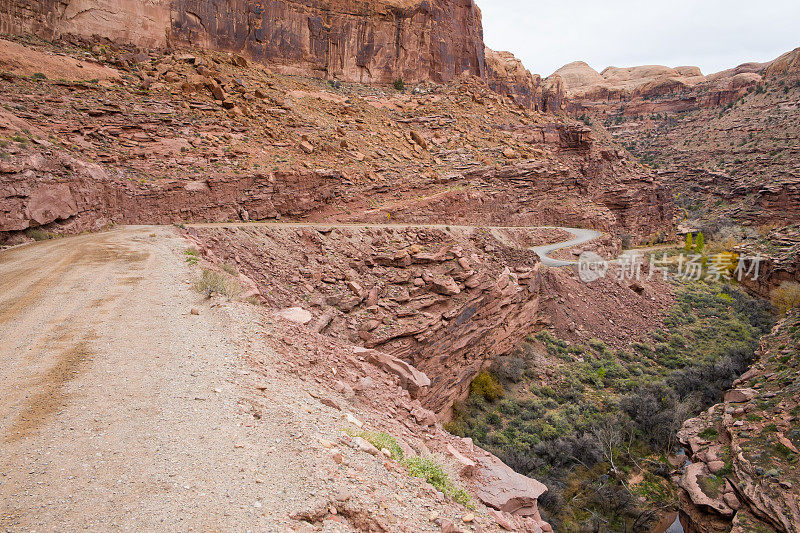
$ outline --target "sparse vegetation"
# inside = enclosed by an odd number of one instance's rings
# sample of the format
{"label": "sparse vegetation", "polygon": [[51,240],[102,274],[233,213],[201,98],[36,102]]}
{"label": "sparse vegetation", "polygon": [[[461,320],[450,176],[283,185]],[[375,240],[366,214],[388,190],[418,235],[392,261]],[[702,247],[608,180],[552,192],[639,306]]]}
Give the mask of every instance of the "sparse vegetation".
{"label": "sparse vegetation", "polygon": [[406,457],[394,436],[384,432],[353,431],[349,430],[348,434],[354,437],[358,436],[368,441],[379,450],[385,449],[389,451],[392,459],[401,463],[412,476],[424,479],[436,489],[456,502],[470,508],[474,507],[470,494],[452,482],[442,466],[431,457],[414,456]]}
{"label": "sparse vegetation", "polygon": [[[737,289],[718,283],[694,282],[677,286],[677,302],[664,319],[665,329],[653,331],[649,342],[632,343],[628,349],[614,350],[596,338],[581,344],[570,344],[545,331],[537,334],[475,379],[468,400],[455,407],[455,418],[445,428],[459,435],[472,437],[516,470],[541,480],[551,489],[539,502],[545,516],[559,530],[582,530],[586,524],[598,523],[611,530],[634,530],[644,527],[664,506],[674,505],[675,495],[666,458],[676,444],[676,433],[683,421],[720,400],[722,392],[749,366],[760,336],[770,330],[773,322],[768,304],[752,298]],[[544,353],[549,357],[553,377],[543,386],[539,379],[543,369],[534,367]],[[506,392],[501,396],[484,393],[502,388]],[[634,476],[645,479],[638,485],[630,485]],[[647,503],[636,502],[639,496],[647,497]]]}
{"label": "sparse vegetation", "polygon": [[786,314],[791,308],[800,307],[800,283],[784,281],[779,287],[772,290],[770,294],[770,298],[772,303],[776,308],[780,314]]}
{"label": "sparse vegetation", "polygon": [[222,270],[229,274],[233,276],[237,276],[238,275],[238,271],[235,265],[228,263],[226,263],[221,266]]}
{"label": "sparse vegetation", "polygon": [[404,82],[402,78],[398,78],[393,82],[393,86],[395,90],[400,91],[405,91],[405,86]]}
{"label": "sparse vegetation", "polygon": [[402,449],[399,445],[394,437],[387,433],[383,432],[356,431],[354,432],[347,432],[352,436],[358,436],[368,441],[379,450],[387,449],[390,453],[393,460],[399,461],[403,460],[404,456]]}
{"label": "sparse vegetation", "polygon": [[463,489],[455,486],[449,478],[448,474],[442,468],[433,458],[416,456],[412,456],[403,460],[404,464],[412,476],[424,479],[436,489],[460,504],[469,507],[473,506],[470,495]]}
{"label": "sparse vegetation", "polygon": [[56,235],[40,228],[30,228],[24,231],[26,236],[38,242],[52,239],[56,237]]}
{"label": "sparse vegetation", "polygon": [[199,280],[195,283],[194,287],[196,291],[202,294],[207,298],[211,298],[215,294],[223,295],[230,299],[235,298],[240,292],[240,288],[236,282],[230,279],[223,274],[209,269],[204,269]]}
{"label": "sparse vegetation", "polygon": [[199,251],[194,247],[188,247],[184,252],[186,262],[191,265],[196,265],[199,260]]}

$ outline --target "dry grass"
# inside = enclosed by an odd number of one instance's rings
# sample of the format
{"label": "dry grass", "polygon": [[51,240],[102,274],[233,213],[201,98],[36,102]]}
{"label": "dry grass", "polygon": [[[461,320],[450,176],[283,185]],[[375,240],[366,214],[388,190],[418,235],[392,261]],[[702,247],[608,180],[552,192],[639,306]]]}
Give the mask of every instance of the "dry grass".
{"label": "dry grass", "polygon": [[786,314],[791,308],[800,307],[800,283],[785,281],[778,287],[772,290],[770,294],[770,298],[772,303],[778,310],[781,315]]}
{"label": "dry grass", "polygon": [[217,294],[225,296],[229,299],[235,299],[241,293],[241,289],[238,283],[221,273],[206,269],[204,269],[199,280],[196,281],[194,287],[196,291],[202,294],[208,299]]}

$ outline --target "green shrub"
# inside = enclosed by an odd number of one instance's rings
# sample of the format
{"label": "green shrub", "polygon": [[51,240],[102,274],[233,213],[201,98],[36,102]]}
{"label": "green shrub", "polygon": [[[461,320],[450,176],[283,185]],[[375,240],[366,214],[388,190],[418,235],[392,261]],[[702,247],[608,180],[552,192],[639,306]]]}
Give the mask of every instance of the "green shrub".
{"label": "green shrub", "polygon": [[470,385],[470,393],[476,396],[479,396],[489,401],[493,401],[502,397],[504,393],[503,385],[488,371],[482,371],[475,377]]}
{"label": "green shrub", "polygon": [[393,460],[400,461],[404,458],[404,454],[396,439],[390,434],[383,432],[375,432],[359,431],[350,433],[351,435],[360,437],[368,441],[379,450],[387,449],[390,453]]}
{"label": "green shrub", "polygon": [[405,86],[404,82],[402,78],[399,78],[394,81],[393,86],[395,90],[399,91],[403,91],[405,90]]}
{"label": "green shrub", "polygon": [[450,480],[448,475],[438,463],[433,458],[425,458],[418,456],[413,456],[404,460],[403,463],[406,467],[412,476],[424,479],[439,491],[448,496],[458,503],[465,506],[471,507],[471,499],[468,493],[462,489],[455,486]]}
{"label": "green shrub", "polygon": [[511,416],[519,414],[520,410],[520,406],[515,400],[511,399],[506,399],[500,402],[499,409],[501,413]]}
{"label": "green shrub", "polygon": [[702,430],[698,435],[700,437],[707,440],[714,440],[718,438],[718,432],[714,427],[709,427]]}

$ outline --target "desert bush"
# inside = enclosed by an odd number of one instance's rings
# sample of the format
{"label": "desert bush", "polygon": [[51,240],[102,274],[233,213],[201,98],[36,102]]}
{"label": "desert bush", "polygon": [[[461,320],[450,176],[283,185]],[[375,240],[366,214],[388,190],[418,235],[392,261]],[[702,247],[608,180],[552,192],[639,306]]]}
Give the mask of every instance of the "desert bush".
{"label": "desert bush", "polygon": [[368,441],[379,450],[387,449],[390,453],[392,459],[399,461],[403,459],[404,454],[396,439],[390,434],[383,432],[375,432],[359,431],[351,433],[351,436],[358,436]]}
{"label": "desert bush", "polygon": [[519,383],[523,378],[527,369],[526,361],[523,358],[515,356],[504,356],[496,359],[491,368],[492,373],[498,377],[501,381],[505,381],[513,383]]}
{"label": "desert bush", "polygon": [[198,292],[209,298],[215,294],[223,295],[231,299],[235,298],[239,294],[240,290],[238,284],[228,278],[223,274],[208,269],[204,269],[199,280],[195,281],[194,289]]}
{"label": "desert bush", "polygon": [[470,392],[472,395],[479,396],[489,401],[493,401],[500,398],[504,395],[504,390],[502,385],[489,371],[482,371],[475,377],[470,385]]}
{"label": "desert bush", "polygon": [[770,294],[770,299],[772,303],[781,315],[786,314],[791,308],[800,307],[800,283],[785,281],[778,287],[772,290]]}
{"label": "desert bush", "polygon": [[519,404],[515,400],[511,399],[505,399],[500,402],[499,409],[501,413],[511,416],[519,414],[521,409]]}
{"label": "desert bush", "polygon": [[24,232],[26,236],[33,239],[38,242],[47,240],[55,238],[55,235],[40,228],[29,228]]}
{"label": "desert bush", "polygon": [[403,91],[405,90],[405,86],[404,82],[402,78],[397,78],[393,83],[393,87],[398,91]]}
{"label": "desert bush", "polygon": [[432,458],[416,456],[412,456],[403,460],[403,463],[412,476],[424,479],[438,490],[458,503],[469,507],[472,505],[471,498],[467,492],[462,489],[455,486],[450,480],[448,475],[438,463]]}

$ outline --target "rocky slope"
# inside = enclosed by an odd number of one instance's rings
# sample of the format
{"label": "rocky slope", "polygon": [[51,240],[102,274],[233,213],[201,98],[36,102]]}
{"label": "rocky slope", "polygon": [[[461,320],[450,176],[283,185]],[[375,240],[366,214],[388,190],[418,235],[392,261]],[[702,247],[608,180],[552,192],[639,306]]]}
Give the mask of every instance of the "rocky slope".
{"label": "rocky slope", "polygon": [[[426,373],[431,379],[430,386],[413,394],[445,422],[455,401],[466,398],[471,380],[497,357],[511,351],[526,335],[552,325],[577,339],[603,338],[617,346],[645,334],[650,326],[657,323],[669,297],[654,298],[670,291],[660,280],[646,280],[639,294],[617,279],[599,280],[588,287],[577,280],[573,272],[544,269],[529,246],[566,238],[559,231],[516,228],[511,229],[458,227],[350,226],[336,228],[320,225],[299,228],[266,226],[192,227],[188,230],[203,253],[216,263],[234,265],[254,282],[267,306],[281,308],[299,307],[308,312],[307,320],[315,331],[397,357]],[[621,303],[637,312],[609,323],[606,315]],[[610,244],[609,238],[584,246],[596,250]]]}
{"label": "rocky slope", "polygon": [[727,392],[723,403],[711,407],[706,413],[685,423],[678,436],[691,453],[692,464],[687,467],[680,481],[682,508],[691,521],[691,530],[702,532],[733,531],[769,531],[796,532],[800,526],[800,504],[797,469],[800,440],[798,393],[800,389],[800,316],[796,311],[774,328],[772,335],[763,339],[756,364],[734,384],[736,388]]}
{"label": "rocky slope", "polygon": [[[668,195],[656,177],[607,142],[595,140],[587,129],[568,120],[525,110],[494,92],[479,78],[463,79],[452,85],[419,87],[411,94],[360,85],[331,84],[311,79],[277,75],[240,57],[221,53],[141,52],[108,44],[94,44],[89,61],[79,62],[93,78],[68,81],[60,63],[44,61],[55,53],[87,54],[83,43],[68,47],[26,48],[33,59],[26,64],[10,64],[2,80],[2,142],[0,230],[5,236],[34,227],[55,232],[76,232],[115,223],[257,220],[291,217],[316,220],[405,221],[507,225],[549,225],[582,224],[640,240],[671,234],[673,213]],[[32,64],[40,64],[44,72],[22,75]],[[11,49],[20,45],[1,40],[0,45]]]}

